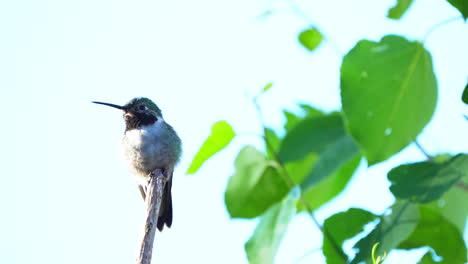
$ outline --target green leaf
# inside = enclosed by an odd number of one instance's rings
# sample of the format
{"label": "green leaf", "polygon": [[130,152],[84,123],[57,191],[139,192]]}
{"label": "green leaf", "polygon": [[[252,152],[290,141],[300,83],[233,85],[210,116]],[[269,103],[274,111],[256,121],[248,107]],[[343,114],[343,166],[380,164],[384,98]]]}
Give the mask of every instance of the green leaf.
{"label": "green leaf", "polygon": [[389,10],[387,16],[388,18],[395,19],[400,19],[410,6],[412,4],[413,0],[397,0],[397,2],[395,6],[390,9]]}
{"label": "green leaf", "polygon": [[312,51],[316,49],[320,44],[321,43],[323,38],[322,34],[318,31],[318,29],[313,27],[308,29],[301,32],[298,37],[299,41],[307,50]]}
{"label": "green leaf", "polygon": [[[361,155],[355,155],[355,157],[350,160],[330,176],[324,180],[312,187],[303,192],[303,198],[308,204],[311,208],[315,210],[329,201],[335,197],[343,191],[349,182],[353,175],[359,164],[361,159]],[[297,209],[301,211],[305,209],[303,205],[299,203]]]}
{"label": "green leaf", "polygon": [[203,164],[206,161],[212,156],[218,152],[226,147],[232,140],[235,136],[235,133],[231,126],[225,121],[219,121],[212,126],[211,130],[211,134],[205,141],[192,161],[186,173],[188,174],[192,174],[196,173]]}
{"label": "green leaf", "polygon": [[313,169],[300,185],[302,190],[309,190],[310,188],[326,179],[333,174],[333,173],[359,154],[360,150],[348,134],[344,134],[341,138],[337,139],[336,142],[331,143],[320,155]]}
{"label": "green leaf", "polygon": [[264,89],[263,87],[263,92],[267,92],[273,85],[273,83],[267,83],[269,84],[265,85]]}
{"label": "green leaf", "polygon": [[468,1],[464,0],[447,0],[450,4],[460,11],[460,12],[465,20],[468,18]]}
{"label": "green leaf", "polygon": [[398,248],[407,249],[413,249],[428,246],[432,248],[438,256],[442,257],[442,261],[436,261],[429,252],[423,258],[419,263],[459,264],[467,263],[467,249],[463,239],[462,234],[455,225],[454,225],[437,212],[425,206],[420,206],[419,209],[420,219],[416,228],[410,236],[398,246]]}
{"label": "green leaf", "polygon": [[[377,218],[377,216],[365,210],[356,208],[351,208],[345,212],[341,212],[334,215],[325,220],[324,227],[336,243],[341,249],[344,242],[360,233],[364,230],[364,226]],[[323,236],[323,253],[326,259],[326,264],[348,264],[347,256],[336,250],[332,242],[328,238],[327,236]]]}
{"label": "green leaf", "polygon": [[416,205],[406,201],[397,201],[392,207],[392,211],[390,215],[385,215],[380,218],[381,222],[374,228],[374,230],[355,244],[354,248],[359,250],[355,257],[351,263],[352,264],[360,263],[361,261],[365,261],[365,263],[372,263],[371,256],[371,252],[374,245],[378,242],[380,243],[377,249],[376,255],[383,256],[384,252],[388,252],[395,248],[411,234],[416,227],[419,217],[418,209]]}
{"label": "green leaf", "polygon": [[462,96],[462,101],[466,104],[468,104],[468,84],[467,84],[464,89]]}
{"label": "green leaf", "polygon": [[289,194],[285,200],[270,208],[262,217],[260,222],[256,228],[253,235],[245,245],[245,250],[250,264],[256,264],[273,263],[279,246],[283,238],[289,224],[295,213],[295,204],[299,196],[299,190],[296,188]]}
{"label": "green leaf", "polygon": [[317,153],[321,153],[328,147],[343,137],[346,133],[341,115],[337,113],[328,115],[320,116],[305,119],[297,123],[286,135],[281,144],[280,149],[278,154],[282,162],[298,160],[303,158],[312,152]]}
{"label": "green leaf", "polygon": [[299,104],[300,108],[302,109],[302,113],[298,114],[293,113],[289,111],[285,110],[283,112],[285,116],[286,120],[284,127],[285,130],[288,131],[292,130],[298,122],[304,119],[309,118],[320,116],[324,115],[325,114],[321,111],[311,106],[304,104]]}
{"label": "green leaf", "polygon": [[304,158],[305,159],[289,162],[285,164],[284,165],[284,166],[286,170],[291,177],[293,181],[296,185],[299,185],[310,172],[318,159],[318,155],[315,153],[311,153]]}
{"label": "green leaf", "polygon": [[259,216],[274,204],[282,200],[287,194],[290,189],[282,176],[277,170],[274,163],[266,159],[264,155],[251,146],[245,146],[239,153],[235,161],[236,172],[229,180],[225,195],[225,203],[231,217],[236,218],[253,218]]}
{"label": "green leaf", "polygon": [[[438,212],[445,218],[453,223],[458,229],[462,233],[464,233],[468,211],[468,203],[464,202],[468,200],[468,193],[462,188],[458,186],[451,188],[438,200],[432,202],[426,205],[426,207]],[[439,163],[443,163],[447,161],[453,157],[448,154],[440,154],[434,157],[435,162]],[[458,183],[464,184],[468,183],[468,175],[464,174],[466,175],[460,179]]]}
{"label": "green leaf", "polygon": [[407,146],[422,130],[430,120],[435,109],[437,98],[437,84],[433,70],[431,56],[421,43],[415,42],[410,42],[402,37],[390,35],[385,37],[379,42],[362,40],[344,57],[341,69],[341,95],[342,105],[348,128],[351,134],[363,150],[369,165],[384,161]]}
{"label": "green leaf", "polygon": [[[286,135],[281,144],[278,156],[286,164],[286,168],[290,175],[296,175],[291,171],[291,167],[299,166],[311,168],[307,171],[302,169],[301,177],[292,176],[295,182],[299,184],[305,196],[312,207],[317,207],[328,201],[341,192],[348,182],[357,166],[359,162],[359,149],[350,136],[346,132],[341,115],[337,113],[332,114],[317,116],[299,121]],[[318,159],[312,163],[305,158],[312,154],[318,154]],[[349,163],[352,159],[354,162],[350,165]],[[320,184],[318,188],[313,187]],[[294,165],[289,165],[292,161]]]}
{"label": "green leaf", "polygon": [[402,165],[391,170],[388,175],[388,179],[392,184],[390,188],[391,192],[398,198],[403,199],[410,199],[417,202],[424,203],[430,202],[438,199],[459,180],[463,177],[468,176],[468,155],[460,154],[440,164],[431,161]]}
{"label": "green leaf", "polygon": [[433,210],[438,212],[457,227],[460,232],[463,233],[465,229],[466,222],[468,213],[468,203],[465,201],[468,201],[468,192],[458,187],[454,187],[444,194],[441,199],[428,204],[427,206]]}
{"label": "green leaf", "polygon": [[[271,146],[265,146],[265,148],[267,151],[268,155],[271,159],[275,159],[275,153],[277,153],[281,140],[281,139],[275,132],[275,131],[270,128],[265,128],[265,136]],[[272,151],[270,148],[270,147],[276,152],[272,153]]]}

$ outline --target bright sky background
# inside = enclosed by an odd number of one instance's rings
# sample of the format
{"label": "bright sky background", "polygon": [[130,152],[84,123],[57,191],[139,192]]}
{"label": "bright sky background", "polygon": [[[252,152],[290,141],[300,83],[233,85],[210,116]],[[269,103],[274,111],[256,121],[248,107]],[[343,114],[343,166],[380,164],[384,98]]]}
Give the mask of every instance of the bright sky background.
{"label": "bright sky background", "polygon": [[[224,189],[233,170],[233,159],[243,144],[262,145],[258,138],[240,137],[227,149],[212,159],[194,177],[184,175],[190,161],[209,132],[211,124],[222,119],[228,120],[238,132],[258,132],[260,128],[253,108],[245,94],[254,94],[272,80],[275,85],[261,101],[268,123],[279,130],[284,120],[280,110],[285,108],[296,109],[297,102],[306,102],[326,110],[339,110],[339,75],[340,55],[326,42],[315,53],[309,53],[298,44],[297,35],[308,23],[288,8],[286,0],[273,1],[257,0],[221,1],[217,0],[127,1],[118,0],[46,1],[17,0],[0,2],[0,82],[3,120],[1,142],[2,174],[0,186],[0,263],[69,264],[80,263],[133,263],[142,229],[143,203],[130,173],[121,161],[119,144],[125,126],[118,110],[92,104],[92,100],[121,104],[136,96],[150,97],[161,107],[166,120],[177,129],[184,143],[184,156],[176,172],[173,188],[174,210],[174,227],[156,235],[154,258],[160,263],[247,263],[243,247],[258,221],[229,220],[224,204]],[[421,40],[432,25],[458,15],[457,11],[443,0],[417,0],[401,22],[386,19],[386,11],[396,1],[343,1],[300,1],[296,2],[335,43],[344,54],[361,38],[376,40],[389,33],[401,34],[410,39]],[[440,90],[437,114],[419,139],[430,153],[468,151],[468,127],[462,116],[468,109],[459,99],[468,76],[468,26],[460,20],[442,27],[429,36],[426,45],[432,54]],[[388,162],[368,169],[363,166],[345,193],[316,213],[320,220],[353,206],[380,213],[393,202],[386,179],[386,172],[397,164],[424,159],[421,153],[411,146]],[[306,215],[299,215],[293,221],[277,255],[277,263],[293,263],[307,252],[321,246],[321,235]],[[388,263],[413,263],[420,253],[410,256],[392,256]],[[320,263],[324,260],[320,253],[314,253],[299,263]],[[280,8],[278,13],[264,20],[256,18],[270,7]]]}

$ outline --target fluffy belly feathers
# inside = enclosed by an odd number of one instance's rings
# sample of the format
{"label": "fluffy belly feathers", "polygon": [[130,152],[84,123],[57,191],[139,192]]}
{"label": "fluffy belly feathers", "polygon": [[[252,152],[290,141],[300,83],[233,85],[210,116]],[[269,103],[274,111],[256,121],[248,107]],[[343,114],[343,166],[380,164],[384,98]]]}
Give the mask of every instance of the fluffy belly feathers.
{"label": "fluffy belly feathers", "polygon": [[160,136],[161,128],[155,125],[149,127],[145,127],[141,129],[134,129],[126,132],[122,141],[124,158],[131,169],[140,177],[147,178],[150,172],[157,168],[163,168],[174,165],[171,165],[168,143],[169,143]]}

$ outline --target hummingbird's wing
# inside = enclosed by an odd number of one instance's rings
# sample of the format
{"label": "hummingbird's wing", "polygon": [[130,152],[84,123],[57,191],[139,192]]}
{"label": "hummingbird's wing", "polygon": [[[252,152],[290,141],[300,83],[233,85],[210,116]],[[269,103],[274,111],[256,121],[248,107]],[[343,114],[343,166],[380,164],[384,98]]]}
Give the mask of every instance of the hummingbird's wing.
{"label": "hummingbird's wing", "polygon": [[161,202],[160,212],[159,215],[157,223],[157,227],[159,231],[162,231],[165,223],[167,227],[171,227],[172,223],[173,214],[172,203],[171,186],[172,188],[172,175],[170,175],[169,179],[166,184],[164,188],[163,198]]}

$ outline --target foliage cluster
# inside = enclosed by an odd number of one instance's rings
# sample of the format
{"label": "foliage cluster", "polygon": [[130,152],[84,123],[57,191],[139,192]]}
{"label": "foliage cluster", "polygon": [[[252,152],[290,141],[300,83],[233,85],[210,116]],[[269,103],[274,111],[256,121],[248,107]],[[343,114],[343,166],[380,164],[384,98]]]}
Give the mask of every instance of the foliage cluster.
{"label": "foliage cluster", "polygon": [[[388,174],[388,179],[391,183],[390,190],[395,197],[395,203],[381,216],[359,208],[354,208],[332,215],[321,224],[314,218],[314,211],[328,202],[344,190],[364,157],[369,166],[386,161],[413,142],[417,144],[416,138],[431,119],[434,113],[439,92],[433,68],[431,55],[422,42],[409,40],[399,35],[387,35],[377,42],[362,39],[342,59],[340,82],[342,109],[336,112],[326,113],[309,105],[300,105],[302,113],[285,112],[284,136],[263,124],[263,132],[260,136],[265,144],[263,151],[248,145],[241,149],[235,161],[235,173],[230,178],[225,194],[225,204],[231,217],[249,219],[260,217],[260,221],[251,237],[244,246],[250,263],[272,263],[283,236],[295,214],[306,211],[323,233],[322,251],[328,263],[372,263],[371,253],[380,256],[395,249],[409,250],[424,247],[429,249],[418,263],[465,263],[467,259],[467,248],[462,236],[468,211],[468,154],[427,156],[427,161],[401,165],[392,169]],[[195,173],[204,162],[224,148],[237,136],[234,130],[225,120],[213,125],[211,133],[195,157],[187,173]],[[299,34],[298,41],[311,53],[326,39],[316,27],[312,26]],[[373,229],[354,245],[355,255],[350,257],[343,249],[344,242],[360,234],[369,223],[373,223]],[[389,19],[400,19],[411,5],[412,0],[400,0],[388,13]],[[448,0],[466,19],[468,15],[468,1]],[[262,120],[258,100],[274,85],[270,83],[265,86],[253,100]],[[468,103],[467,87],[461,97],[464,102]]]}

